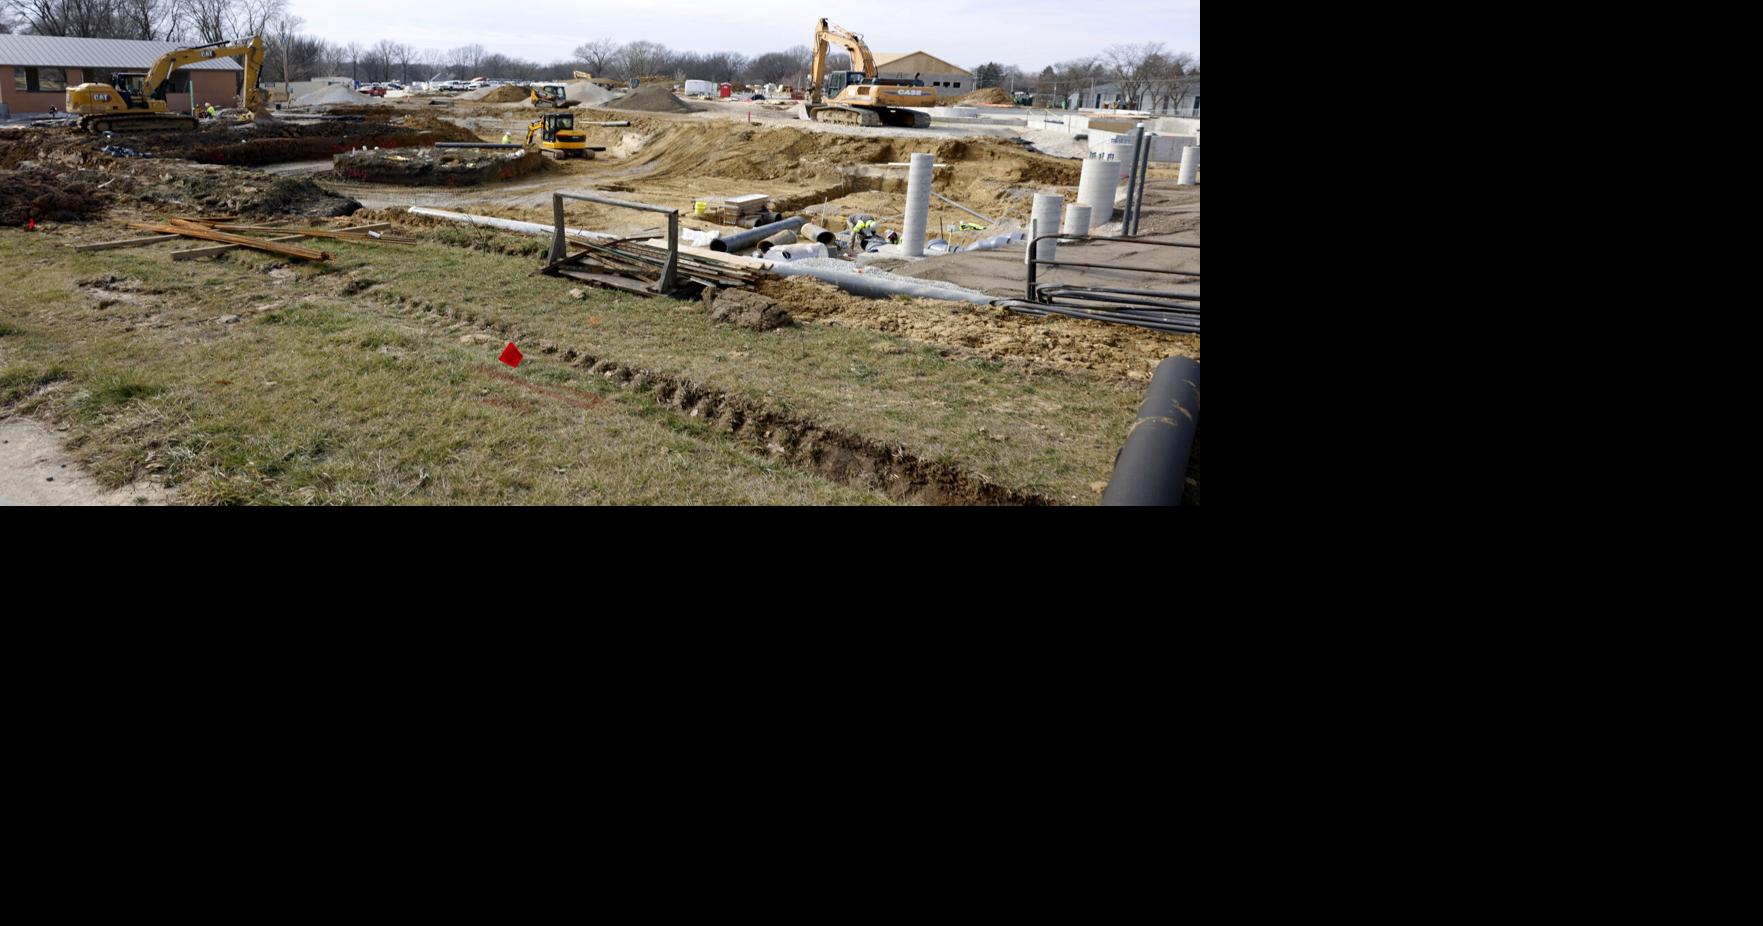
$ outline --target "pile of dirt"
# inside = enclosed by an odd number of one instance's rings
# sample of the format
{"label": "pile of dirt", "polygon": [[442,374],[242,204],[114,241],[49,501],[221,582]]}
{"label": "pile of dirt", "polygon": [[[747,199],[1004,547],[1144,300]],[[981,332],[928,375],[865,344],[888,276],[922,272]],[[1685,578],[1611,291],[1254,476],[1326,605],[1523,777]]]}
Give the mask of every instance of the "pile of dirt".
{"label": "pile of dirt", "polygon": [[461,94],[459,98],[465,100],[492,103],[505,103],[516,102],[526,99],[529,95],[529,91],[520,87],[510,84],[501,84]]}
{"label": "pile of dirt", "polygon": [[939,100],[944,105],[978,105],[983,104],[1006,105],[1014,106],[1017,102],[1010,95],[1000,88],[993,87],[974,91],[950,100]]}
{"label": "pile of dirt", "polygon": [[293,100],[294,106],[314,106],[335,104],[362,103],[371,102],[374,98],[368,95],[359,93],[350,87],[342,85],[333,85],[312,91]]}
{"label": "pile of dirt", "polygon": [[[763,278],[756,289],[785,307],[796,319],[886,333],[943,349],[948,354],[1018,366],[1031,371],[1077,372],[1143,386],[1159,361],[1172,354],[1200,357],[1199,336],[1168,334],[1081,319],[1025,316],[988,306],[917,298],[884,300],[858,299],[832,285],[804,276]],[[897,352],[899,347],[885,341],[876,344],[877,351]]]}
{"label": "pile of dirt", "polygon": [[420,149],[360,150],[336,154],[334,160],[335,171],[340,176],[357,181],[424,186],[467,186],[516,178],[544,167],[545,158],[536,150],[418,148]]}
{"label": "pile of dirt", "polygon": [[117,204],[136,204],[155,211],[199,212],[209,214],[232,213],[256,217],[288,215],[318,217],[348,215],[361,208],[357,201],[325,191],[310,180],[274,176],[247,169],[194,163],[170,159],[117,159],[98,170],[81,169],[70,172],[70,178],[96,186],[103,183],[105,193],[113,195]]}
{"label": "pile of dirt", "polygon": [[[157,132],[130,136],[122,145],[160,158],[178,158],[202,163],[250,166],[322,158],[357,148],[396,148],[431,145],[440,141],[478,141],[474,132],[424,112],[402,117],[400,122],[330,122],[306,125],[263,118],[240,126],[207,128],[196,132]],[[43,145],[64,149],[70,147],[99,148],[116,140],[68,133],[42,140]]]}
{"label": "pile of dirt", "polygon": [[630,92],[604,103],[608,108],[652,112],[688,113],[696,111],[677,97],[668,86],[661,84],[645,84]]}
{"label": "pile of dirt", "polygon": [[578,102],[583,105],[595,106],[602,105],[614,98],[616,94],[600,85],[587,80],[576,80],[565,83],[566,99]]}
{"label": "pile of dirt", "polygon": [[38,167],[25,170],[0,170],[0,227],[26,227],[31,221],[80,222],[100,216],[106,208],[107,197],[88,181],[63,176],[52,170]]}

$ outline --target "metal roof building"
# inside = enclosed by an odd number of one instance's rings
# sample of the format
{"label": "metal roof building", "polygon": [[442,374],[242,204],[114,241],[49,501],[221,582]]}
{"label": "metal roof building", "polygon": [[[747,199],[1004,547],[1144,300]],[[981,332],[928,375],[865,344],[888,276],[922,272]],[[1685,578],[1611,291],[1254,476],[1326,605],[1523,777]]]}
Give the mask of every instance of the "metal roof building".
{"label": "metal roof building", "polygon": [[[174,42],[0,34],[0,66],[98,68],[147,70],[161,56],[170,51],[189,46]],[[230,58],[218,58],[184,66],[181,70],[244,70],[238,62]]]}

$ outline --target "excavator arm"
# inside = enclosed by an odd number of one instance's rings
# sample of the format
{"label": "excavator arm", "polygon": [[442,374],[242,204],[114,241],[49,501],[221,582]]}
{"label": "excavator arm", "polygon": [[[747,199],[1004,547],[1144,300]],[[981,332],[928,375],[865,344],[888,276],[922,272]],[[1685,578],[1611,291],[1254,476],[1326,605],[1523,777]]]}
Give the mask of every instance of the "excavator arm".
{"label": "excavator arm", "polygon": [[149,98],[155,97],[176,68],[203,61],[242,55],[245,60],[245,73],[241,104],[247,109],[257,111],[264,107],[263,95],[258,86],[265,56],[261,37],[254,35],[248,40],[243,39],[217,42],[168,52],[157,60],[143,82],[143,94]]}
{"label": "excavator arm", "polygon": [[877,74],[872,53],[859,36],[835,24],[830,24],[826,18],[821,18],[816,28],[814,50],[811,68],[810,102],[818,104],[822,101],[822,89],[826,71],[826,65],[829,43],[838,43],[850,53],[853,64],[863,71],[865,80],[873,80]]}

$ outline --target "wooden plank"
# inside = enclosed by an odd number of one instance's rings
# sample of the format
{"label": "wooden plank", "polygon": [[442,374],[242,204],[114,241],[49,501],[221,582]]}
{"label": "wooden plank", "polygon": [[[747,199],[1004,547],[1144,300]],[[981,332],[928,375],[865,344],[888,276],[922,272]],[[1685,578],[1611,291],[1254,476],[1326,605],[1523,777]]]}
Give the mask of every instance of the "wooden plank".
{"label": "wooden plank", "polygon": [[265,251],[287,257],[310,260],[328,260],[331,256],[324,252],[227,233],[218,232],[196,223],[183,220],[181,224],[157,224],[130,222],[129,226],[162,233],[176,233],[189,237],[232,244]]}
{"label": "wooden plank", "polygon": [[105,242],[75,245],[73,249],[77,251],[94,251],[135,247],[160,242],[180,239],[182,235],[166,234]]}
{"label": "wooden plank", "polygon": [[170,224],[153,230],[164,232],[181,232],[187,236],[224,243],[231,243],[291,258],[322,261],[330,259],[331,255],[325,252],[288,244],[268,242],[263,239],[217,231],[193,221],[173,219]]}
{"label": "wooden plank", "polygon": [[[237,249],[240,245],[228,244],[175,251],[171,252],[173,260],[187,260],[210,256]],[[266,239],[279,242],[300,240],[303,236],[297,235]],[[376,226],[369,225],[358,227],[362,229],[370,229]],[[357,229],[349,228],[340,231],[349,231]]]}
{"label": "wooden plank", "polygon": [[401,244],[415,244],[417,239],[398,236],[387,236],[373,237],[365,232],[351,233],[326,229],[301,229],[258,226],[218,225],[216,229],[222,231],[261,234],[293,234],[311,237],[366,242],[379,242]]}

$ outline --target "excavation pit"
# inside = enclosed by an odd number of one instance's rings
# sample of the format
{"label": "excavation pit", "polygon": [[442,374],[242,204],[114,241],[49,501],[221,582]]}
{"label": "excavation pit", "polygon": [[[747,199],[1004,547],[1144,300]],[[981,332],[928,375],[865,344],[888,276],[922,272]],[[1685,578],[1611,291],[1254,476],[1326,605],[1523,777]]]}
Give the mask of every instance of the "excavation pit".
{"label": "excavation pit", "polygon": [[336,154],[332,160],[337,176],[356,181],[418,186],[473,186],[515,179],[543,168],[544,158],[535,150],[405,148],[386,150],[357,150]]}

